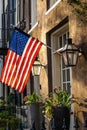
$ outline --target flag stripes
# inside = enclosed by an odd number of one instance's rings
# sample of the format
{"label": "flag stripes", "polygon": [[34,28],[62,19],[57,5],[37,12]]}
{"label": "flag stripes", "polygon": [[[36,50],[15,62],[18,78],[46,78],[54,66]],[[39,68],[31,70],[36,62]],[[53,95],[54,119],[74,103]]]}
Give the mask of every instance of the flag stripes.
{"label": "flag stripes", "polygon": [[37,56],[40,49],[42,45],[42,42],[41,42],[36,39],[32,37],[29,37],[29,38],[26,44],[23,52],[22,55],[20,55],[13,51],[9,49],[7,54],[5,64],[2,72],[2,76],[1,81],[12,88],[13,88],[18,91],[21,92],[23,92],[27,83],[28,80],[30,76],[30,71],[31,73],[32,66],[36,57]]}

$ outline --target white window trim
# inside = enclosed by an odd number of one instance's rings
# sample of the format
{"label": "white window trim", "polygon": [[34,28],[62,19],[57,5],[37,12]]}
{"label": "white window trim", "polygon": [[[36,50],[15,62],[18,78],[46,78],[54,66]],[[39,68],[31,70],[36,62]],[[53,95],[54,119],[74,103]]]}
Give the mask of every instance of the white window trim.
{"label": "white window trim", "polygon": [[28,32],[29,35],[37,26],[39,22],[36,22],[36,23]]}
{"label": "white window trim", "polygon": [[47,12],[44,14],[47,15],[57,6],[57,3],[58,5],[61,0],[59,0],[54,4],[53,5],[53,6],[49,8]]}
{"label": "white window trim", "polygon": [[[58,33],[59,32],[63,29],[67,27],[69,24],[67,22],[64,26],[58,29],[50,35],[53,37],[56,33]],[[57,54],[61,55],[61,52],[60,54],[58,50],[60,49],[56,49],[56,51],[53,47],[53,54]],[[59,34],[60,34],[61,33],[59,33]],[[51,39],[51,41],[52,41],[52,40]]]}
{"label": "white window trim", "polygon": [[[51,45],[54,51],[52,53],[51,55],[52,55],[52,59],[54,54],[58,54],[61,55],[61,54],[58,52],[59,49],[57,49],[56,50],[53,48],[53,38],[55,35],[59,33],[59,35],[61,30],[65,30],[68,29],[69,24],[68,23],[66,24],[62,27],[53,32],[51,35],[51,42],[52,44]],[[71,85],[72,85],[72,77],[71,76],[72,76],[72,71],[71,71],[72,69],[70,68],[70,81],[71,81]],[[52,78],[54,78],[54,76],[53,76],[53,72],[52,72]],[[54,67],[54,64],[52,63],[52,67]],[[63,86],[62,84],[63,84],[63,81],[60,82],[62,83],[61,85]],[[62,75],[62,73],[61,74]],[[54,83],[53,84],[54,85]],[[73,91],[71,90],[71,91]],[[72,92],[71,93],[72,93]]]}

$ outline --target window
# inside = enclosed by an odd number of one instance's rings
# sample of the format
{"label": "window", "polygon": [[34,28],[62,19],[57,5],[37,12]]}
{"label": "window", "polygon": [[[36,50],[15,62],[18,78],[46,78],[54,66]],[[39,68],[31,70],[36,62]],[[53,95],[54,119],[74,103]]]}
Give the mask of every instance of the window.
{"label": "window", "polygon": [[20,15],[20,1],[18,0],[16,0],[16,20],[15,24],[17,25],[19,23]]}
{"label": "window", "polygon": [[70,67],[65,67],[62,57],[57,53],[56,52],[59,48],[63,47],[66,43],[66,40],[69,36],[69,30],[68,32],[69,28],[67,23],[65,26],[59,29],[52,33],[51,37],[52,49],[53,47],[55,51],[54,52],[52,55],[52,72],[53,86],[57,85],[58,86],[62,86],[62,89],[65,90],[67,90],[70,94],[71,92],[71,71]]}
{"label": "window", "polygon": [[[7,31],[7,39],[8,41],[12,33],[11,26],[15,24],[15,0],[11,1],[13,0],[8,0],[7,11],[6,9],[7,19],[7,26],[8,30]],[[6,22],[6,21],[5,20],[5,22]]]}
{"label": "window", "polygon": [[13,0],[9,0],[8,3],[8,10],[7,14],[9,19],[8,20],[8,27],[10,28],[13,23],[14,26],[15,16],[14,18],[15,14],[14,16],[15,12],[15,4],[14,0],[12,1]]}
{"label": "window", "polygon": [[47,0],[47,10],[53,6],[56,2],[60,2],[62,0]]}
{"label": "window", "polygon": [[29,0],[29,18],[30,18],[29,23],[30,25],[29,26],[30,30],[37,22],[37,0]]}
{"label": "window", "polygon": [[[70,76],[70,67],[65,67],[62,57],[61,59],[61,80],[63,88],[63,90],[67,90],[70,94],[71,81]],[[67,32],[64,33],[64,34],[59,37],[58,38],[58,42],[59,48],[63,47],[66,43],[66,39],[69,37],[69,33]]]}
{"label": "window", "polygon": [[19,16],[20,14],[20,21],[24,21],[25,19],[25,0],[20,0],[19,3],[20,1],[19,6],[20,4],[20,9],[19,14],[20,12]]}
{"label": "window", "polygon": [[15,23],[15,7],[16,3],[15,5],[15,0],[7,0],[9,1],[4,1],[3,4],[2,20],[2,29],[3,27],[2,31],[2,35],[3,47],[7,47],[8,46],[8,42],[12,32],[12,27],[11,29],[12,25],[16,24]]}
{"label": "window", "polygon": [[24,21],[25,19],[25,0],[16,0],[16,24],[20,24],[19,23]]}

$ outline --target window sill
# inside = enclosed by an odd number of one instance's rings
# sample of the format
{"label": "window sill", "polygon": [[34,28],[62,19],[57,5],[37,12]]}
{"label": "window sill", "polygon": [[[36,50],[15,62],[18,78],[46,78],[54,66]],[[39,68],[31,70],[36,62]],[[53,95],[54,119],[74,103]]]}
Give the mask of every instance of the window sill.
{"label": "window sill", "polygon": [[61,0],[59,0],[54,4],[53,5],[53,6],[49,8],[45,14],[46,15],[48,15],[57,5]]}
{"label": "window sill", "polygon": [[29,34],[35,29],[38,24],[38,22],[36,22],[36,24],[28,31],[28,35]]}

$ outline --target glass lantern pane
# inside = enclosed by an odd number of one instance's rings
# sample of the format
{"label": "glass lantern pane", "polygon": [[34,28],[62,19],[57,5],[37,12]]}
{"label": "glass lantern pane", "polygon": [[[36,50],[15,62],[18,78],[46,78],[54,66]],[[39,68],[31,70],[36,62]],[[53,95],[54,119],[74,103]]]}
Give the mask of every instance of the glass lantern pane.
{"label": "glass lantern pane", "polygon": [[76,64],[78,59],[78,52],[75,52],[73,56],[73,64]]}
{"label": "glass lantern pane", "polygon": [[67,54],[68,60],[68,64],[71,65],[73,64],[73,57],[74,53],[68,52]]}
{"label": "glass lantern pane", "polygon": [[68,63],[70,66],[73,62],[73,54],[71,52],[67,52]]}
{"label": "glass lantern pane", "polygon": [[70,52],[71,51],[67,52],[68,64],[74,66],[72,65],[76,65],[78,56],[78,52],[74,51]]}
{"label": "glass lantern pane", "polygon": [[39,61],[37,61],[39,60],[35,61],[33,66],[32,69],[32,74],[36,76],[40,75],[42,65],[41,67],[41,65]]}
{"label": "glass lantern pane", "polygon": [[67,66],[68,62],[67,56],[66,52],[63,52],[62,54],[65,66],[66,64]]}
{"label": "glass lantern pane", "polygon": [[39,66],[33,66],[32,73],[34,75],[40,75],[41,67]]}

